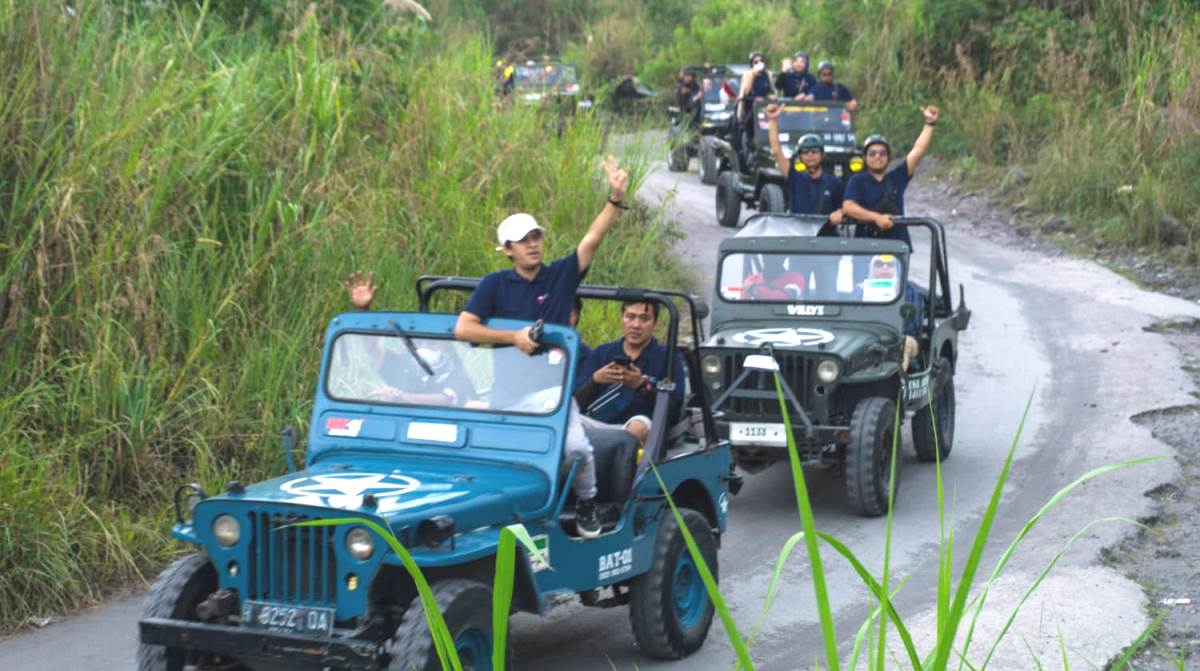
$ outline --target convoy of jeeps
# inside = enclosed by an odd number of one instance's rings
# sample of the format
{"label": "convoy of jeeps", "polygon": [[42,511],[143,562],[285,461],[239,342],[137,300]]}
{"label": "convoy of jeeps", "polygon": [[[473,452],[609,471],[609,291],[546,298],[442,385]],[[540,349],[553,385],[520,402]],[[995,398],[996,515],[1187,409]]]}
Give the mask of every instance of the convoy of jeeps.
{"label": "convoy of jeeps", "polygon": [[[715,610],[702,582],[702,567],[718,575],[718,551],[731,501],[747,475],[787,460],[793,447],[803,465],[823,465],[845,480],[846,501],[859,515],[883,516],[895,500],[889,485],[897,428],[909,423],[913,447],[920,462],[947,459],[953,446],[959,336],[972,316],[950,280],[945,228],[932,218],[896,218],[896,224],[918,234],[919,253],[901,240],[818,235],[825,218],[786,214],[785,179],[770,152],[762,100],[752,107],[754,135],[751,149],[739,145],[735,90],[746,66],[692,67],[702,92],[699,110],[672,108],[668,168],[681,172],[697,157],[703,183],[715,185],[718,224],[737,228],[743,204],[759,211],[718,246],[711,306],[686,292],[582,285],[577,296],[589,302],[643,300],[664,311],[660,338],[684,363],[654,387],[654,428],[642,449],[626,430],[588,429],[595,456],[603,532],[589,541],[575,532],[574,466],[563,459],[572,392],[578,381],[580,337],[572,327],[538,323],[534,354],[509,346],[477,346],[454,339],[455,312],[433,307],[477,286],[476,278],[423,277],[417,285],[419,312],[355,312],[333,316],[326,331],[302,469],[291,466],[297,432],[283,432],[289,472],[257,484],[230,483],[219,493],[191,484],[179,487],[173,537],[195,549],[164,570],[150,592],[140,624],[138,667],[141,671],[309,668],[427,670],[442,668],[413,578],[400,559],[366,522],[382,524],[403,544],[428,581],[465,669],[493,669],[493,583],[502,528],[522,523],[538,552],[518,547],[511,612],[544,614],[563,602],[628,609],[636,646],[652,658],[679,659],[696,651],[707,637]],[[864,168],[849,110],[836,101],[780,100],[779,139],[788,148],[808,132],[824,139],[826,168],[843,180]],[[503,67],[506,92],[529,104],[582,101],[573,66],[531,61]],[[379,393],[386,368],[406,386],[402,395]],[[685,387],[683,408],[668,407],[676,384]],[[303,527],[300,523],[335,519],[336,525]],[[504,381],[518,379],[522,393],[512,393]],[[916,356],[906,354],[906,338],[916,341]],[[696,544],[702,564],[689,550],[685,535]],[[675,517],[664,494],[680,509]]]}

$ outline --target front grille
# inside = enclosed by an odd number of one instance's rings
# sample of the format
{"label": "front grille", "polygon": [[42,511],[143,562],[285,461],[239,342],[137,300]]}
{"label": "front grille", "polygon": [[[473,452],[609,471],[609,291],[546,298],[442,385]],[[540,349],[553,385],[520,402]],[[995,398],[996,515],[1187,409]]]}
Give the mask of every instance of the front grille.
{"label": "front grille", "polygon": [[296,527],[287,525],[310,520],[311,517],[253,512],[250,516],[253,531],[248,583],[251,599],[330,606],[336,606],[337,570],[334,546],[335,526]]}
{"label": "front grille", "polygon": [[[780,373],[804,408],[810,408],[810,382],[815,374],[816,358],[793,353],[776,351],[774,357],[780,367]],[[778,399],[760,399],[740,398],[735,395],[726,404],[726,413],[737,416],[748,415],[778,417],[780,413]],[[741,373],[742,363],[747,355],[756,352],[735,352],[722,354],[723,389],[728,389]],[[766,372],[756,371],[751,373],[738,389],[749,390],[776,392],[773,375]]]}

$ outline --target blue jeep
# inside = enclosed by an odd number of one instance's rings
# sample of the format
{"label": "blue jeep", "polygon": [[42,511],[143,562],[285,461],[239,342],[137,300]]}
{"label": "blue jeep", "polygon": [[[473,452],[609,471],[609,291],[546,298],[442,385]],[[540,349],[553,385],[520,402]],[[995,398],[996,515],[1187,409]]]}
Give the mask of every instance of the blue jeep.
{"label": "blue jeep", "polygon": [[[198,548],[166,569],[151,588],[140,625],[139,669],[437,669],[438,661],[412,579],[388,545],[362,525],[294,526],[301,521],[355,517],[385,524],[409,550],[431,585],[466,669],[491,669],[492,640],[491,588],[501,527],[524,523],[541,552],[519,556],[512,609],[541,614],[577,595],[589,606],[629,605],[635,639],[646,655],[677,659],[698,650],[707,636],[714,610],[650,465],[654,462],[714,575],[730,490],[738,486],[727,442],[719,439],[699,375],[695,345],[702,336],[697,308],[688,295],[673,292],[581,286],[584,299],[620,300],[636,296],[659,303],[669,315],[667,346],[676,349],[682,304],[691,312],[692,345],[683,347],[688,370],[669,373],[692,390],[679,422],[667,421],[670,381],[659,383],[653,430],[639,461],[637,442],[624,430],[591,431],[605,524],[601,537],[586,542],[574,536],[571,464],[564,464],[562,453],[579,340],[573,329],[546,324],[539,338],[543,349],[530,357],[511,347],[476,346],[453,339],[456,314],[424,312],[434,291],[473,289],[474,278],[421,278],[421,313],[361,312],[337,315],[328,326],[307,444],[306,469],[247,487],[231,481],[223,493],[209,496],[195,484],[179,488],[173,536]],[[495,325],[512,329],[523,324],[499,320]]]}

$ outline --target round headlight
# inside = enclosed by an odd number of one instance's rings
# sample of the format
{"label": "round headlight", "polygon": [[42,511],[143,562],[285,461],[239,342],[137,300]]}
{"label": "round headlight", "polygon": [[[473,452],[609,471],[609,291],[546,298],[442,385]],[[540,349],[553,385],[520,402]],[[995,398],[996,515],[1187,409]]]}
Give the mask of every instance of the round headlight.
{"label": "round headlight", "polygon": [[240,525],[236,518],[227,514],[222,514],[213,521],[212,528],[213,534],[216,540],[222,545],[227,547],[235,545],[240,540]]}
{"label": "round headlight", "polygon": [[705,375],[714,376],[719,375],[721,371],[721,361],[719,357],[715,355],[707,355],[702,360],[702,370]]}
{"label": "round headlight", "polygon": [[363,560],[370,558],[373,553],[375,543],[373,537],[369,531],[362,527],[355,527],[346,534],[345,541],[347,551],[356,559]]}
{"label": "round headlight", "polygon": [[840,373],[840,369],[838,364],[835,360],[829,359],[824,359],[818,363],[817,370],[817,375],[820,380],[825,383],[831,383],[837,379]]}
{"label": "round headlight", "polygon": [[850,171],[856,173],[861,171],[864,165],[863,158],[856,156],[851,159],[849,163],[849,167]]}

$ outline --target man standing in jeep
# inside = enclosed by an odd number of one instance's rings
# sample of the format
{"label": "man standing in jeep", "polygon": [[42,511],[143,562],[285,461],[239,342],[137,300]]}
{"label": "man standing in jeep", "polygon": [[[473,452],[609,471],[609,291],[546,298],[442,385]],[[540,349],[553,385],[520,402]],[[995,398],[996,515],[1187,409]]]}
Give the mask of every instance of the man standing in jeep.
{"label": "man standing in jeep", "polygon": [[790,98],[811,100],[813,97],[811,93],[818,83],[816,79],[808,69],[809,58],[807,52],[799,51],[794,54],[790,64],[785,58],[782,62],[782,69],[775,79],[775,89],[781,96]]}
{"label": "man standing in jeep", "polygon": [[851,112],[857,111],[857,101],[851,91],[841,83],[834,80],[834,65],[829,61],[822,61],[818,67],[817,84],[810,89],[812,99],[817,101],[826,100],[843,101],[845,109]]}
{"label": "man standing in jeep", "polygon": [[905,227],[895,227],[893,217],[904,215],[904,193],[909,181],[930,145],[935,126],[940,116],[937,106],[929,106],[921,109],[925,122],[924,128],[904,160],[889,171],[890,145],[883,135],[871,135],[866,140],[863,148],[867,170],[852,177],[846,187],[843,209],[847,220],[855,222],[855,237],[876,237],[903,240],[912,248],[911,237]]}
{"label": "man standing in jeep", "polygon": [[[790,161],[783,151],[779,139],[778,119],[780,114],[780,106],[776,104],[768,107],[766,111],[769,125],[769,139],[772,152],[780,172],[787,175],[787,185],[789,212],[796,214],[827,215],[831,226],[842,224],[843,185],[842,180],[823,170],[824,143],[820,136],[808,133],[800,138]],[[834,229],[822,228],[821,235],[837,234]]]}
{"label": "man standing in jeep", "polygon": [[749,55],[750,68],[742,76],[739,93],[739,105],[736,118],[741,124],[741,149],[749,162],[754,153],[755,118],[754,105],[756,100],[767,98],[773,94],[770,76],[763,53],[753,50]]}
{"label": "man standing in jeep", "polygon": [[[604,238],[620,210],[628,208],[622,202],[628,181],[628,172],[618,167],[616,159],[610,155],[603,164],[610,186],[608,202],[594,220],[574,252],[547,265],[542,263],[544,244],[544,228],[529,214],[517,213],[501,222],[497,230],[500,248],[513,263],[510,269],[493,272],[482,278],[456,322],[455,337],[477,344],[511,345],[528,354],[534,354],[540,345],[531,338],[531,326],[515,330],[495,329],[484,324],[486,320],[495,317],[529,321],[539,320],[568,326],[577,289]],[[595,538],[600,534],[601,528],[595,504],[597,490],[593,449],[584,432],[578,407],[572,401],[564,457],[578,461],[573,487],[577,496],[576,525],[580,537]]]}

